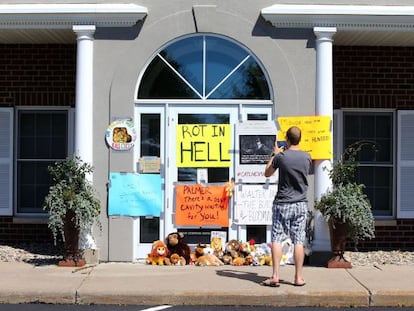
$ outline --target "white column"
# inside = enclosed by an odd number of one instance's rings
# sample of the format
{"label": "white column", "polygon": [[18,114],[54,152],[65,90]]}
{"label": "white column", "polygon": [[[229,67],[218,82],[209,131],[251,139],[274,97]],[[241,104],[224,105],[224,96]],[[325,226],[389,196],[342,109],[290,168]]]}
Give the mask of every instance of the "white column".
{"label": "white column", "polygon": [[[318,115],[330,116],[333,121],[333,72],[332,49],[333,36],[336,32],[336,28],[315,27],[314,32],[316,36],[316,101],[315,114]],[[328,171],[332,166],[332,158],[328,160],[316,160],[314,164],[315,188],[315,199],[319,199],[332,185],[331,181],[328,175]],[[330,238],[327,223],[321,214],[317,211],[315,218],[314,238],[312,248],[314,252],[330,251]],[[331,151],[332,149],[332,141],[331,143]]]}
{"label": "white column", "polygon": [[[75,118],[75,155],[79,156],[83,162],[93,165],[93,46],[94,34],[96,27],[93,25],[74,25],[73,30],[77,35],[77,53],[76,76],[76,95]],[[80,233],[79,244],[79,249],[96,249],[97,247],[91,232],[87,232],[83,229]],[[92,175],[86,177],[92,181]]]}
{"label": "white column", "polygon": [[77,54],[76,77],[76,97],[75,120],[75,155],[78,155],[83,161],[92,165],[93,161],[93,46],[94,34],[96,27],[93,25],[79,25],[73,26],[73,30],[77,35]]}

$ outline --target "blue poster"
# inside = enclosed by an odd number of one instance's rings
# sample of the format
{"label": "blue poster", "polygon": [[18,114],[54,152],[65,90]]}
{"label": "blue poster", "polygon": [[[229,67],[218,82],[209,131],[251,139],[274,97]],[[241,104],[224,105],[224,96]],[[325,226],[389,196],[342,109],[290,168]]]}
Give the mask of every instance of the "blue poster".
{"label": "blue poster", "polygon": [[162,193],[161,176],[157,174],[116,173],[112,172],[110,174],[110,180],[108,206],[108,215],[111,216],[115,215],[130,216],[154,216],[159,217],[162,209]]}

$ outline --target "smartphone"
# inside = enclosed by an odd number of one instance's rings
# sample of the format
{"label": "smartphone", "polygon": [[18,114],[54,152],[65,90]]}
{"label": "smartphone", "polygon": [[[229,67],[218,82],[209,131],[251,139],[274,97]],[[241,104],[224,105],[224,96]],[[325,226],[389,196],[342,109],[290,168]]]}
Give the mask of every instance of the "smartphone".
{"label": "smartphone", "polygon": [[287,149],[287,142],[285,141],[277,141],[277,147],[280,148]]}

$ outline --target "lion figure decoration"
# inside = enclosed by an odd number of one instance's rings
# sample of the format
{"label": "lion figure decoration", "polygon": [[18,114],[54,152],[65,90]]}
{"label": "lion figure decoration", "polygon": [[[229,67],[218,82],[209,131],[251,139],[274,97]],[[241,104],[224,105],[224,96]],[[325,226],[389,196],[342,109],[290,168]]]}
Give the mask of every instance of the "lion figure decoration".
{"label": "lion figure decoration", "polygon": [[165,264],[165,260],[167,257],[169,252],[167,247],[165,243],[160,240],[156,240],[158,241],[154,241],[152,247],[151,251],[148,255],[146,260],[147,264],[156,265],[160,265],[160,266]]}

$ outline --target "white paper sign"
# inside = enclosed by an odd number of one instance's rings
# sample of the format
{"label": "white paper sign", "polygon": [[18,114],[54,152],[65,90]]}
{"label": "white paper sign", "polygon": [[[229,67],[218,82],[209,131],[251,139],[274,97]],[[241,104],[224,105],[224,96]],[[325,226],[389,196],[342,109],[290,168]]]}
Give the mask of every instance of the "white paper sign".
{"label": "white paper sign", "polygon": [[277,184],[266,184],[260,185],[244,184],[235,186],[234,221],[240,225],[271,225],[272,221],[272,204],[277,191]]}
{"label": "white paper sign", "polygon": [[243,122],[239,122],[236,127],[238,150],[235,155],[236,171],[236,176],[235,178],[237,183],[266,183],[267,181],[273,183],[277,182],[277,173],[267,179],[264,175],[264,170],[272,152],[277,130],[274,121],[245,121]]}

